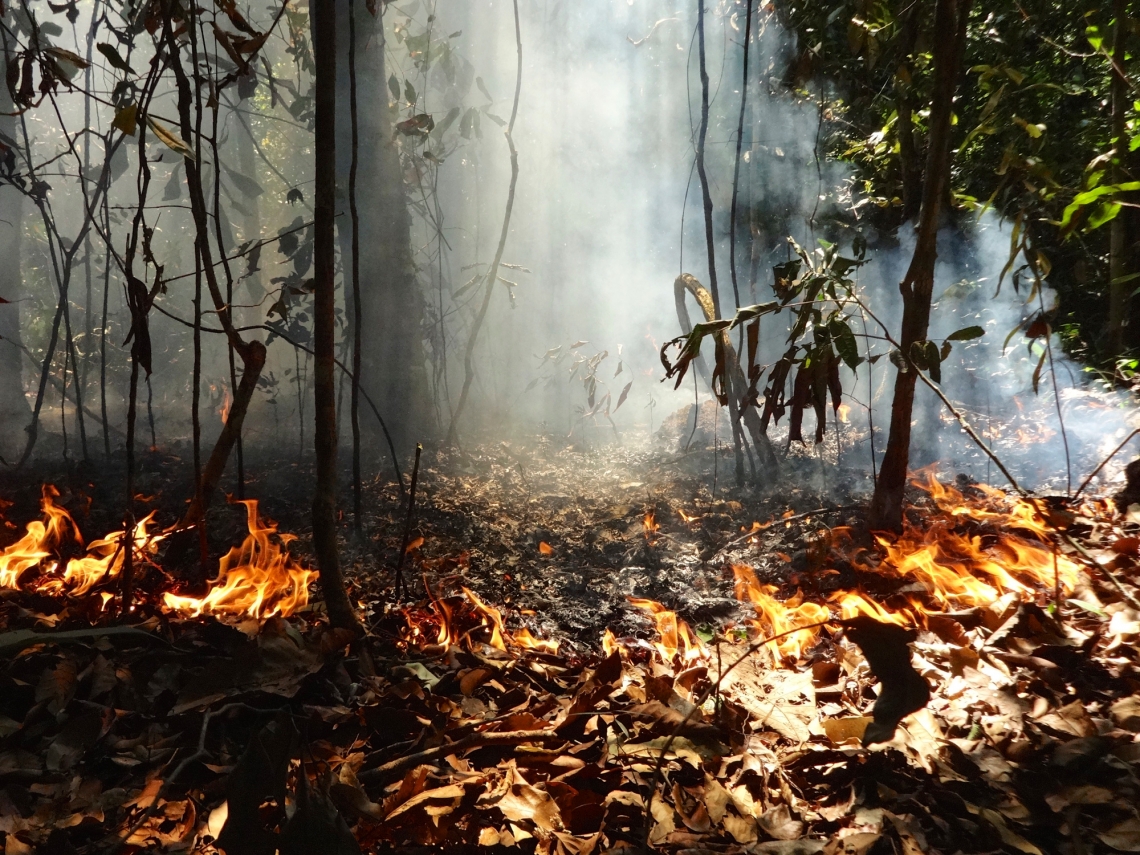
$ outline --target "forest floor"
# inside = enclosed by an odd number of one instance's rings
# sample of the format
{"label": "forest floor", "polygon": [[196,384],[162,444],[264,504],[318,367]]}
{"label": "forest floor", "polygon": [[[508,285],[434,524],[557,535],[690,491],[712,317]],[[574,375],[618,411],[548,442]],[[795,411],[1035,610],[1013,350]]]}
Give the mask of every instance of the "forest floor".
{"label": "forest floor", "polygon": [[[52,555],[37,554],[0,595],[0,646],[10,657],[0,675],[0,820],[5,853],[218,852],[229,853],[483,850],[577,855],[653,848],[697,853],[931,853],[1140,851],[1140,669],[1140,521],[1102,501],[1032,504],[946,473],[913,492],[906,531],[896,541],[877,541],[863,526],[866,476],[810,456],[785,463],[779,481],[762,490],[736,488],[724,449],[611,443],[589,448],[539,436],[424,458],[411,530],[405,533],[407,503],[383,476],[365,486],[369,537],[354,539],[348,511],[342,555],[371,640],[363,647],[326,625],[317,601],[282,619],[227,613],[192,618],[162,598],[167,592],[204,593],[204,583],[166,565],[161,542],[142,565],[130,621],[116,617],[117,579],[103,580],[81,596],[52,566],[83,551],[63,538]],[[307,556],[308,466],[249,457],[247,491]],[[38,468],[88,539],[116,528],[117,477],[104,466]],[[159,527],[175,520],[191,476],[185,459],[156,453],[141,463],[140,504],[159,510]],[[38,482],[10,473],[0,476],[12,544],[37,512]],[[210,543],[218,555],[247,536],[245,511],[219,503],[211,516]],[[392,573],[407,537],[405,599],[391,603]],[[910,674],[919,674],[932,693],[914,698]]]}

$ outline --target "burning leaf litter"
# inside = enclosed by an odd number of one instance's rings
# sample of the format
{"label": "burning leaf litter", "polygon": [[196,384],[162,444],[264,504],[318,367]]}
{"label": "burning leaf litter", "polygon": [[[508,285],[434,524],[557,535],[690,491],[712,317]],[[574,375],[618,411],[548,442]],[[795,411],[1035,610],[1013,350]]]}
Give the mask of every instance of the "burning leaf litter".
{"label": "burning leaf litter", "polygon": [[[735,608],[722,620],[627,592],[628,617],[603,633],[600,654],[571,639],[560,644],[535,634],[534,569],[505,563],[506,589],[487,595],[487,532],[450,554],[447,517],[426,513],[415,561],[429,582],[429,597],[400,609],[376,610],[373,668],[344,653],[347,639],[306,608],[311,571],[288,555],[289,540],[246,502],[248,538],[226,556],[208,593],[196,599],[166,591],[141,605],[148,617],[131,632],[29,633],[15,628],[38,597],[98,598],[116,579],[116,559],[92,582],[67,572],[73,562],[109,556],[98,540],[83,550],[74,521],[45,491],[43,520],[28,526],[25,546],[2,553],[16,570],[4,608],[10,659],[0,709],[0,824],[6,852],[191,851],[296,851],[311,839],[336,853],[423,846],[584,855],[640,848],[720,852],[1051,852],[1079,840],[1085,851],[1134,851],[1140,840],[1134,805],[1140,749],[1135,652],[1140,614],[1079,555],[1054,549],[1048,509],[974,485],[941,485],[930,477],[902,536],[876,543],[811,516],[757,525],[733,502],[687,502],[684,516],[631,503],[623,515],[621,551],[607,549],[637,580],[677,572],[704,549],[730,543],[717,584],[734,593]],[[1070,509],[1066,525],[1133,598],[1135,525],[1097,502]],[[583,548],[554,526],[533,536],[533,566],[572,565]],[[138,553],[160,568],[160,537],[135,534]],[[261,617],[254,628],[183,616]],[[1065,620],[1051,611],[1059,587]],[[469,502],[472,493],[458,488],[447,496]],[[269,577],[282,580],[276,594],[266,594]],[[729,670],[751,643],[757,651]],[[655,561],[661,574],[638,575]]]}

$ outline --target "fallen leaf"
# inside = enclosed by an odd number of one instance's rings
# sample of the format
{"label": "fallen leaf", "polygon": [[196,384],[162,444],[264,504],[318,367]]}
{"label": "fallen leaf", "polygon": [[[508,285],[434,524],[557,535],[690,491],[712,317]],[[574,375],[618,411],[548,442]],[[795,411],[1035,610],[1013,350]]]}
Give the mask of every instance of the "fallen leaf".
{"label": "fallen leaf", "polygon": [[867,745],[891,740],[900,721],[925,706],[930,698],[929,686],[912,665],[909,644],[915,637],[914,630],[891,624],[883,623],[863,615],[842,622],[849,639],[858,645],[882,688],[872,710],[873,721],[864,732],[863,743]]}

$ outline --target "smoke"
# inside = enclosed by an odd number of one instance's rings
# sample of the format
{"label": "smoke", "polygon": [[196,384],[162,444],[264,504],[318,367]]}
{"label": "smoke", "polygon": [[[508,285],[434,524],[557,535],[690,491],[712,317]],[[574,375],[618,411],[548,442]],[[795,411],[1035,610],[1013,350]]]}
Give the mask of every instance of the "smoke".
{"label": "smoke", "polygon": [[[523,49],[521,93],[515,134],[521,172],[500,277],[476,354],[476,378],[466,434],[538,430],[595,443],[645,436],[671,412],[692,403],[693,385],[662,383],[658,347],[679,333],[671,287],[682,270],[709,283],[700,188],[693,168],[700,107],[693,1],[603,0],[587,4],[544,0],[519,0]],[[819,109],[821,91],[795,90],[786,83],[798,48],[767,7],[759,10],[750,62],[735,236],[729,224],[741,93],[744,2],[719,2],[705,16],[711,98],[707,150],[720,296],[726,315],[735,307],[729,243],[736,238],[736,287],[741,305],[773,299],[771,267],[790,258],[789,236],[811,250],[823,238],[849,248],[855,229],[836,225],[840,211],[867,237],[869,263],[857,274],[868,303],[896,334],[902,309],[898,289],[914,248],[912,229],[879,236],[852,215],[852,173],[843,163],[817,157],[835,118]],[[1029,305],[1027,282],[997,281],[1009,255],[1009,228],[991,213],[944,228],[939,237],[932,340],[976,323],[987,331],[981,339],[956,343],[942,371],[945,390],[1026,487],[1055,490],[1077,481],[1123,438],[1135,421],[1123,396],[1103,389],[1051,339],[1052,359],[1033,381],[1042,351],[1014,329],[1054,301],[1048,288]],[[510,172],[508,149],[498,123],[509,115],[517,71],[513,6],[505,0],[411,0],[386,4],[387,25],[409,20],[449,35],[456,62],[431,67],[424,82],[394,39],[388,50],[389,71],[401,81],[414,81],[424,100],[415,106],[440,118],[454,108],[478,107],[482,120],[448,151],[431,198],[412,193],[413,208],[439,207],[439,234],[420,211],[413,228],[433,361],[448,368],[434,373],[441,434],[463,380],[462,355],[480,288],[467,285],[493,256],[500,237]],[[310,140],[299,124],[254,116],[271,108],[266,86],[260,86],[244,114],[259,148],[236,150],[244,132],[230,116],[219,140],[227,166],[238,164],[264,185],[260,214],[224,224],[229,248],[289,226],[297,216],[309,218]],[[252,441],[305,448],[300,430],[311,417],[306,357],[284,344],[273,344],[264,387],[255,400],[246,432]],[[179,320],[152,313],[156,403],[156,428],[159,443],[188,436],[189,332]],[[885,358],[843,376],[851,410],[842,463],[865,470],[884,447],[894,368]],[[153,250],[167,277],[192,271],[193,253],[178,156],[149,143],[155,209]],[[919,385],[914,461],[997,483],[999,475],[931,393]],[[4,297],[26,300],[25,344],[41,359],[59,288],[40,226],[28,217],[23,251],[26,293]],[[112,264],[108,374],[112,422],[122,422],[126,313],[118,272]],[[206,444],[220,431],[229,364],[220,336],[206,336],[203,401]],[[103,256],[94,240],[95,301],[85,295],[81,265],[72,273],[71,305],[82,354],[95,354]],[[294,267],[272,244],[263,250],[259,278],[240,282],[236,294],[256,304],[271,278]],[[139,149],[129,137],[117,161],[112,206],[132,204]],[[759,362],[771,365],[786,349],[786,315],[763,319]],[[180,279],[158,303],[182,321],[191,316],[192,279]],[[76,230],[78,193],[67,199],[64,179],[56,179],[56,212],[65,235]],[[62,131],[32,116],[29,131],[45,156],[63,146]],[[60,94],[67,129],[83,123],[82,95]],[[389,99],[389,81],[362,80],[363,97]],[[863,344],[883,355],[889,348],[870,319]],[[238,310],[244,324],[263,322],[269,302]],[[118,247],[129,215],[116,208],[113,215]],[[97,107],[92,124],[104,129],[112,115]],[[843,96],[827,80],[816,83],[827,96]],[[82,357],[90,403],[93,369]],[[84,8],[76,29],[83,34],[90,11]]]}

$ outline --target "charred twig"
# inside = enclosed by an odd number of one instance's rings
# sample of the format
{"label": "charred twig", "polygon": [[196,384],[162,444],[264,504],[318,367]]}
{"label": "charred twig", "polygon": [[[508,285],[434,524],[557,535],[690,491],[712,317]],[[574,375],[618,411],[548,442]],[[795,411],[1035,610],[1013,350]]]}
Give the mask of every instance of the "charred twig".
{"label": "charred twig", "polygon": [[393,599],[398,602],[401,597],[402,593],[407,593],[407,587],[403,581],[403,567],[410,541],[414,511],[420,461],[422,452],[422,444],[417,444],[411,480],[407,514],[401,548],[394,574],[394,586]]}
{"label": "charred twig", "polygon": [[834,513],[862,509],[862,505],[846,505],[827,508],[820,508],[810,511],[804,512],[774,520],[766,524],[743,533],[731,539],[706,557],[702,557],[702,561],[710,561],[718,555],[738,544],[778,523],[795,521],[826,513]]}
{"label": "charred twig", "polygon": [[358,775],[358,779],[361,784],[381,784],[399,776],[407,770],[427,762],[438,759],[469,748],[518,745],[532,743],[564,742],[566,738],[550,730],[518,730],[497,732],[478,732],[463,738],[399,758],[372,769],[362,771]]}
{"label": "charred twig", "polygon": [[1132,438],[1140,434],[1140,429],[1136,429],[1129,434],[1085,479],[1074,494],[1072,498],[1076,501],[1100,471],[1117,455]]}

